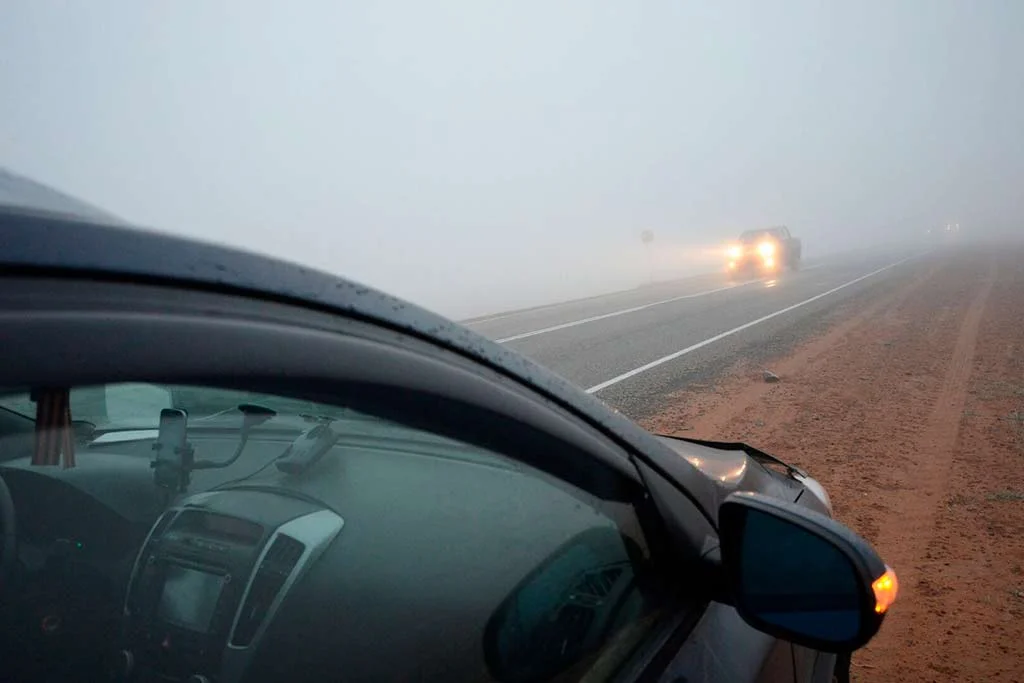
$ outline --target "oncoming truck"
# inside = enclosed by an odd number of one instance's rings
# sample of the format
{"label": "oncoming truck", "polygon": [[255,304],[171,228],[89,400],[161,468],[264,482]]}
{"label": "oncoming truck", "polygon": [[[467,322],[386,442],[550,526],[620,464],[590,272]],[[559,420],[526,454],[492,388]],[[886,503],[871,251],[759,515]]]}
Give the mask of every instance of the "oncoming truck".
{"label": "oncoming truck", "polygon": [[732,278],[754,275],[763,275],[775,273],[784,268],[795,270],[799,269],[801,258],[801,241],[792,235],[786,226],[775,227],[744,231],[738,240],[727,248],[727,271]]}

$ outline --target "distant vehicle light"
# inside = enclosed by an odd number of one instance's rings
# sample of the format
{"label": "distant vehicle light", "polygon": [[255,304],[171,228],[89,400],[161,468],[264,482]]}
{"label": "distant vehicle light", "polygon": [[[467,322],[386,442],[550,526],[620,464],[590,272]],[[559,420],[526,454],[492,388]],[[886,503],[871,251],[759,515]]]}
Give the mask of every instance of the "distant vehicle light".
{"label": "distant vehicle light", "polygon": [[872,588],[876,602],[875,611],[879,614],[885,613],[888,609],[896,600],[898,593],[898,581],[895,571],[890,567],[886,566],[886,572],[872,583]]}
{"label": "distant vehicle light", "polygon": [[773,257],[768,256],[764,258],[763,263],[764,267],[770,269],[775,267],[775,261]]}
{"label": "distant vehicle light", "polygon": [[742,248],[738,245],[731,245],[727,250],[727,254],[730,259],[734,260],[739,259],[742,255]]}
{"label": "distant vehicle light", "polygon": [[758,250],[759,254],[766,258],[773,256],[776,250],[776,246],[773,242],[769,241],[765,241],[758,245]]}
{"label": "distant vehicle light", "polygon": [[734,270],[736,267],[736,263],[733,261],[729,261],[727,264],[727,268],[730,270]]}

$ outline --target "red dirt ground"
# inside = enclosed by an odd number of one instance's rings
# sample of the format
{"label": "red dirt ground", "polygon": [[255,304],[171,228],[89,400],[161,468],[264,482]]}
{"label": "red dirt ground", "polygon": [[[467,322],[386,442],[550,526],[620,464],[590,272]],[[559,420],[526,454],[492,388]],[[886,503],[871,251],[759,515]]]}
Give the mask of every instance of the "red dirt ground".
{"label": "red dirt ground", "polygon": [[668,408],[644,423],[649,429],[691,437],[744,440],[806,468],[829,489],[838,518],[872,542],[900,577],[901,595],[877,637],[852,660],[855,681],[1024,681],[1024,282],[1024,249],[931,256],[904,285],[839,309],[825,332],[770,365],[782,382],[764,384],[760,368],[741,362],[714,386],[673,395]]}

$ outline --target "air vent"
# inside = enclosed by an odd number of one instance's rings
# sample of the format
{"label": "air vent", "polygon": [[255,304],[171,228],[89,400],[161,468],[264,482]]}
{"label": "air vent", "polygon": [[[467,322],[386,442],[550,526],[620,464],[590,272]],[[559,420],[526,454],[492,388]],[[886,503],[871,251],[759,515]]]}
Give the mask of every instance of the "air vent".
{"label": "air vent", "polygon": [[570,603],[562,606],[552,620],[544,622],[535,632],[531,640],[531,648],[534,652],[538,661],[561,661],[574,658],[581,651],[586,649],[589,644],[589,634],[596,618],[595,611],[590,607],[575,605]]}
{"label": "air vent", "polygon": [[579,582],[576,588],[577,596],[583,595],[598,599],[607,597],[623,572],[622,568],[612,568],[586,573]]}
{"label": "air vent", "polygon": [[615,591],[617,583],[623,578],[625,571],[622,566],[612,566],[585,572],[577,580],[573,588],[566,594],[564,602],[551,617],[534,631],[531,648],[536,651],[539,661],[572,661],[582,652],[586,651],[593,645],[591,632],[599,614],[605,607],[604,603]]}
{"label": "air vent", "polygon": [[283,534],[278,534],[265,554],[258,568],[250,586],[240,613],[231,644],[240,647],[246,647],[251,643],[275,599],[291,574],[306,548],[300,541]]}

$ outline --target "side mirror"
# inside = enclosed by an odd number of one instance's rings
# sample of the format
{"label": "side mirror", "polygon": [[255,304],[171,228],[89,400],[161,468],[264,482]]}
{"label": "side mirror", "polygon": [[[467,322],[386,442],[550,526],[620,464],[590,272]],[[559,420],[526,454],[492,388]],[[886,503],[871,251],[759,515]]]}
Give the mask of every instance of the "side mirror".
{"label": "side mirror", "polygon": [[740,616],[756,629],[792,642],[826,652],[851,652],[865,645],[877,633],[888,609],[896,598],[898,587],[895,573],[883,563],[870,544],[833,519],[802,507],[755,493],[733,493],[721,505],[719,515],[722,563],[728,592]]}

